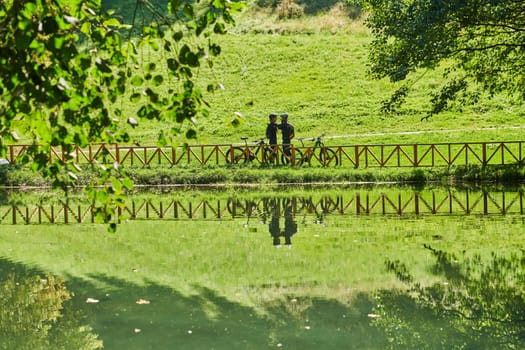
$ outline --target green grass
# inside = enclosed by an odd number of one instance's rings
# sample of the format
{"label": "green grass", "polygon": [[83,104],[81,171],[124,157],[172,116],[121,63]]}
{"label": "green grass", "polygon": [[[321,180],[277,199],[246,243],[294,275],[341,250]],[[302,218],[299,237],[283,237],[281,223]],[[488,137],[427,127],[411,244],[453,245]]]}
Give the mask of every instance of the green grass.
{"label": "green grass", "polygon": [[[523,140],[525,105],[501,94],[490,99],[483,99],[476,105],[457,108],[426,120],[420,120],[427,114],[430,89],[441,86],[441,71],[425,72],[413,87],[413,94],[398,114],[385,115],[380,112],[381,101],[386,99],[397,87],[385,80],[373,80],[367,73],[367,45],[372,39],[361,20],[350,20],[339,7],[325,13],[292,20],[279,20],[275,12],[251,7],[237,18],[238,26],[230,29],[230,34],[215,38],[222,47],[222,54],[214,60],[213,70],[203,65],[196,73],[197,83],[204,89],[209,81],[221,83],[225,89],[204,95],[209,104],[210,117],[200,118],[196,127],[199,132],[198,140],[189,140],[193,144],[241,144],[240,136],[248,136],[253,139],[263,136],[270,112],[288,112],[295,127],[297,137],[310,137],[326,133],[325,142],[328,146],[367,144],[399,144],[483,141],[510,141]],[[391,169],[291,169],[244,167],[213,167],[186,166],[173,168],[155,167],[130,170],[137,184],[182,184],[231,182],[242,183],[379,181],[479,181],[494,182],[502,181],[518,182],[523,178],[523,169],[491,167],[452,167],[433,170]],[[141,145],[155,145],[159,131],[167,129],[170,125],[142,120],[139,128],[130,131]],[[7,185],[44,185],[45,181],[25,170],[8,171],[0,168],[0,182]],[[124,116],[136,114],[134,105],[123,99],[116,104],[125,109]],[[160,53],[142,50],[145,65],[149,60],[158,62]],[[235,112],[240,112],[244,116],[242,124],[236,128],[230,125]],[[91,171],[84,169],[81,184],[94,176]],[[141,90],[132,86],[130,93]],[[180,136],[178,142],[189,141]]]}
{"label": "green grass", "polygon": [[[381,103],[398,87],[384,80],[374,80],[367,74],[367,45],[372,39],[360,22],[348,22],[344,30],[334,32],[323,30],[308,30],[307,18],[291,21],[276,21],[271,14],[260,17],[261,23],[272,23],[276,26],[298,25],[303,24],[305,28],[277,34],[245,29],[243,21],[250,21],[245,17],[241,17],[238,30],[216,39],[222,47],[222,54],[216,59],[212,70],[202,67],[198,73],[198,80],[204,88],[205,82],[214,81],[223,85],[224,89],[205,96],[209,103],[210,117],[198,120],[199,139],[193,143],[238,143],[242,134],[254,138],[263,136],[269,112],[289,112],[291,122],[296,126],[296,137],[312,137],[325,132],[327,145],[335,145],[382,143],[422,143],[513,140],[522,140],[524,108],[523,101],[513,101],[510,97],[498,96],[491,100],[485,99],[473,106],[458,106],[450,111],[423,121],[429,108],[428,103],[431,90],[442,85],[441,70],[417,73],[423,76],[414,84],[412,94],[398,114],[386,115],[380,112]],[[152,144],[159,129],[167,126],[144,121],[141,129],[133,132],[142,144]],[[239,112],[244,116],[242,125],[237,128],[229,126],[235,112]],[[150,59],[156,60],[154,53],[147,53]]]}
{"label": "green grass", "polygon": [[[127,171],[137,187],[144,186],[197,185],[242,186],[288,184],[302,185],[309,184],[346,184],[364,182],[390,182],[414,184],[420,186],[433,183],[448,184],[470,183],[475,184],[484,183],[489,184],[493,183],[511,185],[523,183],[525,176],[525,168],[518,166],[460,166],[428,168],[424,167],[418,168],[407,167],[395,168],[377,168],[357,169],[346,167],[310,167],[306,166],[293,168],[287,166],[265,167],[252,164],[247,165],[213,166],[190,165],[173,167],[159,165],[143,167],[129,167]],[[3,186],[20,187],[45,187],[50,183],[26,167],[11,166],[0,168],[0,182]],[[95,170],[86,166],[79,176],[79,185],[83,186],[99,173]]]}

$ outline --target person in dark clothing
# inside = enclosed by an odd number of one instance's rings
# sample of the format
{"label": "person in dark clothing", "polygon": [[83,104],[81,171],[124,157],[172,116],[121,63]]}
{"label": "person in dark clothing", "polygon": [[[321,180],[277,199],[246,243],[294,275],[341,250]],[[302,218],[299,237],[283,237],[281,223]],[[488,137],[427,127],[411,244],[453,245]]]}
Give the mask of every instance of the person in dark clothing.
{"label": "person in dark clothing", "polygon": [[295,202],[292,201],[288,202],[284,210],[284,219],[285,217],[284,231],[281,232],[281,235],[284,236],[285,240],[285,245],[287,246],[291,246],[291,238],[296,232],[297,234],[297,224],[294,219],[293,212],[293,207],[294,203]]}
{"label": "person in dark clothing", "polygon": [[272,146],[277,144],[277,131],[279,127],[279,126],[276,121],[277,119],[277,114],[272,112],[269,116],[269,124],[267,125],[266,132],[266,136],[269,140],[270,145],[272,145]]}
{"label": "person in dark clothing", "polygon": [[282,138],[283,150],[286,155],[290,156],[291,154],[291,141],[294,137],[295,136],[294,132],[294,128],[292,124],[288,122],[288,114],[286,113],[282,113],[281,116],[281,124],[279,125],[279,129],[281,129],[282,134]]}

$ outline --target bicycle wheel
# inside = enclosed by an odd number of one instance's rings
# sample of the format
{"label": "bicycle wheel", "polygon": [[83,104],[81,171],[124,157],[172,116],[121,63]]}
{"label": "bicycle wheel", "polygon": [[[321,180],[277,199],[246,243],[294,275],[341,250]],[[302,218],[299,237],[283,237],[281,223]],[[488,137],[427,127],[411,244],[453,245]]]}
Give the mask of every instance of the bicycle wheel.
{"label": "bicycle wheel", "polygon": [[234,147],[229,149],[226,153],[226,161],[231,164],[244,163],[246,162],[246,155],[243,148],[239,147]]}
{"label": "bicycle wheel", "polygon": [[[283,164],[289,164],[291,163],[295,165],[296,166],[298,166],[302,164],[304,159],[303,154],[299,149],[295,149],[290,155],[285,155],[287,154],[283,152],[281,156],[281,160]],[[292,163],[292,157],[294,157],[294,162]]]}
{"label": "bicycle wheel", "polygon": [[339,160],[336,154],[336,152],[331,149],[327,148],[324,148],[319,151],[319,158],[323,166],[336,166],[339,164]]}
{"label": "bicycle wheel", "polygon": [[278,164],[278,156],[276,152],[273,152],[271,148],[264,148],[263,151],[263,163],[266,164]]}

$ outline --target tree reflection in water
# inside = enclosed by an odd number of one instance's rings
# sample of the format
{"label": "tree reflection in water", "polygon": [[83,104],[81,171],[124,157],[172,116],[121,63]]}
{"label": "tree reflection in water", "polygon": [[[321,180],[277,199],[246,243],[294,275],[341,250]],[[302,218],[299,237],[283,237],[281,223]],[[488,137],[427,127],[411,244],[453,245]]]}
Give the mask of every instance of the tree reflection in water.
{"label": "tree reflection in water", "polygon": [[521,251],[502,256],[493,253],[489,260],[478,256],[469,258],[464,254],[460,257],[462,261],[455,255],[426,246],[436,260],[431,271],[442,280],[429,286],[416,282],[406,266],[398,261],[387,261],[388,269],[396,274],[407,286],[408,290],[382,290],[378,295],[378,302],[374,316],[374,324],[387,332],[390,349],[525,349],[525,252]]}
{"label": "tree reflection in water", "polygon": [[42,278],[38,275],[15,272],[11,272],[7,274],[0,273],[0,349],[34,350],[47,349],[70,349],[89,350],[103,348],[102,341],[92,332],[90,327],[81,324],[79,312],[72,311],[68,300],[72,297],[62,280],[49,276]]}

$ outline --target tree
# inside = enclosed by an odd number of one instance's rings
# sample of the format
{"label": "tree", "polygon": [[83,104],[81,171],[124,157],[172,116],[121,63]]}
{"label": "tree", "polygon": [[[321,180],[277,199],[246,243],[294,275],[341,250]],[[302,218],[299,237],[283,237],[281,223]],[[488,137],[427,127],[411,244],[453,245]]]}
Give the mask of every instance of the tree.
{"label": "tree", "polygon": [[[74,160],[74,149],[93,143],[117,143],[133,141],[123,127],[122,119],[135,128],[141,118],[153,119],[167,123],[169,132],[160,131],[159,144],[169,144],[172,136],[180,131],[179,124],[207,115],[202,93],[195,85],[193,71],[204,63],[212,64],[210,57],[220,54],[220,47],[211,41],[210,35],[225,33],[227,24],[234,24],[232,13],[241,5],[225,0],[194,1],[190,0],[169,0],[168,9],[172,16],[160,22],[155,21],[142,27],[141,36],[131,39],[130,28],[107,14],[100,14],[100,0],[5,0],[0,2],[0,157],[5,155],[7,144],[23,140],[30,143],[27,153],[18,161],[31,164],[32,168],[52,180],[53,185],[66,191],[77,183],[77,174],[82,170]],[[99,164],[100,178],[93,180],[88,189],[101,221],[109,222],[115,219],[115,207],[124,206],[123,195],[133,184],[120,168]],[[150,62],[144,67],[139,64],[139,49],[142,45],[152,50],[164,50],[165,62]],[[137,116],[124,116],[119,103],[124,97],[137,107]],[[49,155],[52,147],[61,149],[65,157],[49,162]],[[170,91],[164,93],[162,83],[167,76],[173,80]],[[130,93],[129,86],[141,88],[141,93]],[[196,132],[190,129],[185,135],[192,138]],[[150,3],[146,0],[137,0],[137,4]],[[215,89],[211,83],[207,90]],[[115,222],[109,227],[114,230]]]}
{"label": "tree", "polygon": [[[445,75],[446,81],[439,91],[435,91],[431,99],[432,105],[430,115],[438,113],[448,107],[451,101],[461,96],[472,97],[474,102],[480,91],[488,92],[489,96],[502,92],[523,100],[525,96],[525,2],[518,0],[370,0],[365,2],[369,15],[367,23],[374,36],[370,51],[371,73],[376,78],[388,77],[393,82],[407,80],[419,69],[434,69],[441,64],[446,64]],[[410,83],[405,83],[385,105],[387,110],[402,102],[408,92]]]}

